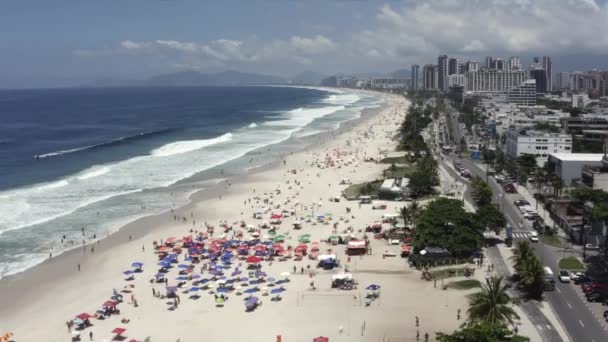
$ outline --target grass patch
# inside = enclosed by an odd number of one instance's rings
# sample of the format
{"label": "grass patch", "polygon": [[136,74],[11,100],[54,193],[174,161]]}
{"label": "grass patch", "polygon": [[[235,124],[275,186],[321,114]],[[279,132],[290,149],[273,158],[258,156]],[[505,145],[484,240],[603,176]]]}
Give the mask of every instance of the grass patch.
{"label": "grass patch", "polygon": [[416,168],[416,164],[410,164],[412,165],[402,166],[392,166],[385,170],[383,172],[385,178],[401,178],[405,177],[407,178],[411,178],[411,175],[415,172]]}
{"label": "grass patch", "polygon": [[375,181],[351,185],[344,190],[344,194],[347,198],[350,197],[357,197],[363,195],[369,195],[367,196],[377,195],[382,182],[380,179]]}
{"label": "grass patch", "polygon": [[471,279],[466,279],[468,280],[464,280],[451,282],[447,284],[448,288],[450,288],[462,290],[466,290],[474,288],[479,288],[481,287],[481,283],[477,280]]}
{"label": "grass patch", "polygon": [[542,235],[541,237],[540,235],[540,239],[543,243],[556,247],[561,247],[562,245],[561,241],[557,235]]}
{"label": "grass patch", "polygon": [[439,270],[432,271],[430,272],[432,276],[436,279],[446,278],[459,276],[463,276],[464,274],[464,267],[461,267],[457,268],[451,268]]}
{"label": "grass patch", "polygon": [[389,164],[408,164],[409,162],[409,157],[407,156],[401,156],[399,157],[388,157],[381,160],[380,163]]}
{"label": "grass patch", "polygon": [[584,265],[575,257],[567,257],[565,258],[564,258],[559,261],[559,265],[560,269],[571,270],[584,270]]}

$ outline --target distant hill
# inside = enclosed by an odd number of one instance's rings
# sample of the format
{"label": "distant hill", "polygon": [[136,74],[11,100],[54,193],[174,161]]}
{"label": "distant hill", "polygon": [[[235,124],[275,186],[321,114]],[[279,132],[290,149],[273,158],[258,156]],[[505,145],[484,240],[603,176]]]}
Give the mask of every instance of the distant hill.
{"label": "distant hill", "polygon": [[291,80],[293,84],[312,85],[319,85],[323,79],[328,76],[323,74],[308,70],[299,73],[293,76]]}
{"label": "distant hill", "polygon": [[144,86],[161,87],[184,86],[216,86],[239,85],[259,85],[286,84],[287,82],[280,77],[253,73],[247,73],[229,70],[224,72],[214,73],[202,73],[195,71],[184,71],[160,75],[152,77],[146,80],[123,81],[111,80],[101,80],[85,85],[87,87],[121,87]]}

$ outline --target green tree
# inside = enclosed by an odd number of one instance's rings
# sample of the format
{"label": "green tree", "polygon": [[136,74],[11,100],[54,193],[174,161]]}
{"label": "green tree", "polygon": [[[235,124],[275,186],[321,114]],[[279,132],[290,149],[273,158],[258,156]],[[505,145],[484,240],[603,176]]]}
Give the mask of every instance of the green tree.
{"label": "green tree", "polygon": [[522,240],[517,242],[516,246],[513,252],[512,260],[514,261],[514,268],[517,274],[523,273],[526,264],[530,258],[534,256],[533,251],[528,240]]}
{"label": "green tree", "polygon": [[416,252],[428,246],[433,247],[441,247],[445,248],[451,252],[453,256],[460,257],[469,257],[473,251],[477,250],[481,247],[483,240],[483,229],[476,220],[474,214],[464,210],[462,202],[454,199],[440,198],[429,203],[424,210],[421,211],[416,223],[416,230],[414,236],[413,245]]}
{"label": "green tree", "polygon": [[526,342],[530,340],[526,337],[517,335],[513,336],[511,331],[504,324],[496,325],[487,323],[469,322],[462,326],[461,330],[457,330],[451,334],[437,333],[437,341],[444,342]]}
{"label": "green tree", "polygon": [[416,227],[416,221],[419,214],[420,208],[419,203],[415,200],[414,199],[410,205],[409,210],[411,214],[411,219],[413,224],[414,230]]}
{"label": "green tree", "polygon": [[497,235],[501,230],[507,223],[506,219],[503,213],[497,208],[493,204],[488,204],[481,207],[477,210],[475,214],[477,221],[482,226],[494,231]]}
{"label": "green tree", "polygon": [[505,168],[506,159],[504,154],[502,150],[498,149],[497,149],[495,153],[496,154],[494,164],[494,168],[496,172],[502,172]]}
{"label": "green tree", "polygon": [[526,293],[529,297],[536,299],[541,299],[545,288],[544,271],[542,264],[538,258],[534,255],[531,255],[526,261],[523,266],[523,270],[519,273],[520,281],[523,286]]}
{"label": "green tree", "polygon": [[484,180],[480,176],[475,176],[471,182],[471,186],[472,196],[475,203],[478,207],[482,207],[491,204],[492,200],[492,190]]}
{"label": "green tree", "polygon": [[513,323],[515,319],[520,318],[510,305],[511,301],[507,293],[507,285],[502,284],[503,277],[491,277],[486,279],[486,284],[482,286],[481,292],[474,294],[471,300],[468,311],[470,320],[474,322],[485,322],[494,325]]}
{"label": "green tree", "polygon": [[400,213],[404,221],[404,223],[407,227],[408,222],[410,221],[411,213],[408,207],[407,206],[403,206],[400,210]]}

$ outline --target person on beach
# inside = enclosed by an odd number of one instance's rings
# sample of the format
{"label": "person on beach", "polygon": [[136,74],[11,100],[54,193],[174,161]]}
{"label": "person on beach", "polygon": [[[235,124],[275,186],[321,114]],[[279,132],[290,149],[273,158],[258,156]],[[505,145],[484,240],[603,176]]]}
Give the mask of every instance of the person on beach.
{"label": "person on beach", "polygon": [[81,271],[81,267],[80,264],[77,264],[78,273],[79,272]]}
{"label": "person on beach", "polygon": [[49,255],[49,259],[52,259],[52,252],[50,252]]}
{"label": "person on beach", "polygon": [[93,333],[94,332],[90,331],[89,336],[91,341],[93,341]]}

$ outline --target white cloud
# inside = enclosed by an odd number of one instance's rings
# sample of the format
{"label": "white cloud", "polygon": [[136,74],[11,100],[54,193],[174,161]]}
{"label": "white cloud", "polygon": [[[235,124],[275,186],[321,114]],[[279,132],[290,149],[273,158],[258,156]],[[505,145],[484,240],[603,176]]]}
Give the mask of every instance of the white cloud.
{"label": "white cloud", "polygon": [[405,66],[412,62],[421,63],[433,62],[440,53],[460,55],[487,53],[504,55],[515,54],[544,54],[605,53],[608,49],[608,4],[593,0],[407,0],[397,5],[383,5],[366,20],[357,21],[358,28],[364,21],[368,26],[353,31],[340,41],[324,35],[303,36],[295,35],[288,38],[263,41],[257,39],[245,40],[220,39],[204,42],[169,40],[134,41],[125,40],[115,47],[96,50],[74,50],[75,55],[86,57],[117,54],[162,56],[166,65],[199,68],[218,68],[239,65],[272,67],[276,64],[325,65],[331,64],[349,69],[364,69],[370,66]]}
{"label": "white cloud", "polygon": [[363,51],[372,51],[375,58],[383,58],[388,61],[423,56],[428,61],[439,52],[452,53],[478,53],[484,51],[492,51],[498,53],[524,53],[605,52],[608,48],[608,8],[606,4],[600,5],[593,0],[428,0],[426,1],[407,1],[400,7],[385,5],[381,7],[376,17],[377,23],[375,28],[355,34],[353,39],[356,49]]}

